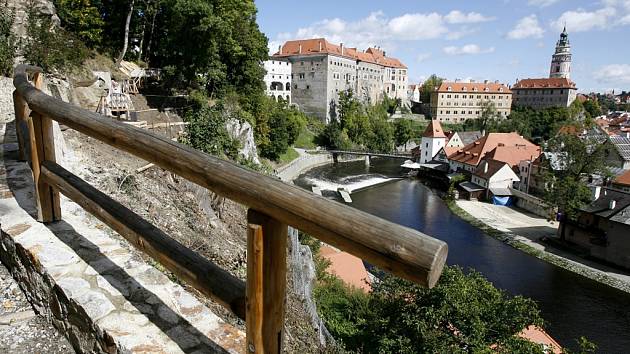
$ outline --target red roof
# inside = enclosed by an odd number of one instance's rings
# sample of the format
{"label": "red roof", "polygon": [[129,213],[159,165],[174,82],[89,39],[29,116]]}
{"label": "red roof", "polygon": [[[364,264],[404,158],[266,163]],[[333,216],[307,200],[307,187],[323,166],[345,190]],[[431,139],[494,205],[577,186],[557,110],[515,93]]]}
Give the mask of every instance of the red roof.
{"label": "red roof", "polygon": [[439,138],[446,138],[446,137],[438,120],[431,120],[427,126],[422,136],[424,137]]}
{"label": "red roof", "polygon": [[630,169],[622,174],[616,177],[617,178],[613,181],[617,184],[626,185],[626,186],[630,186]]}
{"label": "red roof", "polygon": [[545,353],[549,353],[558,354],[563,353],[562,347],[548,334],[541,328],[534,325],[530,325],[518,334],[519,337],[529,340],[530,342],[543,345],[548,351],[545,351]]}
{"label": "red roof", "polygon": [[531,161],[535,160],[539,157],[541,153],[541,148],[535,145],[533,146],[501,146],[499,145],[488,153],[485,157],[506,163],[511,167],[515,167],[522,161],[526,160]]}
{"label": "red roof", "polygon": [[538,79],[524,79],[517,82],[511,89],[528,89],[551,88],[570,88],[575,89],[576,87],[575,83],[566,78],[542,78]]}
{"label": "red roof", "polygon": [[475,92],[498,93],[511,93],[509,87],[501,83],[493,82],[481,83],[483,82],[475,83],[449,82],[442,82],[442,84],[438,87],[437,92]]}
{"label": "red roof", "polygon": [[[470,165],[477,166],[479,163],[486,155],[499,146],[510,147],[516,147],[518,146],[524,149],[528,149],[528,154],[533,152],[532,148],[539,148],[538,146],[525,139],[516,132],[510,133],[490,133],[474,142],[465,146],[465,147],[458,149],[457,152],[449,156],[449,160],[451,160]],[[501,153],[498,157],[502,158],[503,154]]]}
{"label": "red roof", "polygon": [[324,38],[311,39],[287,41],[273,57],[285,57],[297,55],[305,55],[330,54],[370,63],[378,64],[383,66],[397,68],[408,68],[397,59],[385,56],[385,52],[376,48],[369,48],[364,52],[359,51],[355,48],[342,47],[341,45],[336,45],[329,42]]}
{"label": "red roof", "polygon": [[338,277],[347,284],[353,286],[366,292],[370,292],[371,290],[367,271],[361,259],[355,256],[328,246],[324,246],[320,248],[320,255],[324,258],[330,261],[329,271]]}

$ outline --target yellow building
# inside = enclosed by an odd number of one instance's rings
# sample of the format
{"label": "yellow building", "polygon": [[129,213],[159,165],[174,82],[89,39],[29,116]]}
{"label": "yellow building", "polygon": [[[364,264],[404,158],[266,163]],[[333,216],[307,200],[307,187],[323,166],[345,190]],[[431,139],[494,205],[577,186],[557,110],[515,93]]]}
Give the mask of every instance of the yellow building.
{"label": "yellow building", "polygon": [[431,94],[431,109],[432,119],[442,122],[453,123],[461,123],[468,119],[477,119],[481,114],[482,108],[482,104],[487,101],[493,102],[500,116],[505,118],[511,113],[512,93],[509,87],[496,81],[490,82],[486,81],[477,83],[475,82],[444,82]]}

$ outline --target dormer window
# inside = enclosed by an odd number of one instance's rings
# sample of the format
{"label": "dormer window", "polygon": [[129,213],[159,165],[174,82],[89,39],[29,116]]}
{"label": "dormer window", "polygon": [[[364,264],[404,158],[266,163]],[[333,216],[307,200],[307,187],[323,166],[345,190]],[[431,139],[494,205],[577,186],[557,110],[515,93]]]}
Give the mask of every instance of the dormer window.
{"label": "dormer window", "polygon": [[485,92],[488,92],[489,90],[488,86],[487,88],[486,86],[484,89]]}
{"label": "dormer window", "polygon": [[465,87],[462,87],[462,91],[467,91],[467,87],[463,86]]}
{"label": "dormer window", "polygon": [[474,86],[473,91],[477,92],[478,90],[476,86],[475,88]]}
{"label": "dormer window", "polygon": [[499,88],[499,92],[503,92],[503,88]]}

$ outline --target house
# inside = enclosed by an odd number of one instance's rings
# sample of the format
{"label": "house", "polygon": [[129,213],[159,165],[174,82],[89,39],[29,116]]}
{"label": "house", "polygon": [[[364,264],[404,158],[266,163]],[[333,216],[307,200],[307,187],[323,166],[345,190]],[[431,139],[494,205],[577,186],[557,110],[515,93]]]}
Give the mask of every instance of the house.
{"label": "house", "polygon": [[446,144],[446,136],[438,120],[431,120],[427,126],[423,134],[421,139],[420,150],[420,158],[419,162],[422,164],[432,161],[440,149],[442,149]]}
{"label": "house", "polygon": [[484,189],[484,193],[477,196],[477,198],[481,195],[487,199],[492,199],[495,197],[508,197],[512,195],[509,189],[514,183],[519,181],[519,177],[508,163],[507,163],[489,158],[481,161],[475,172],[471,175],[471,182],[476,185]]}
{"label": "house", "polygon": [[[472,174],[481,160],[488,154],[499,147],[498,151],[494,151],[491,156],[496,160],[505,160],[504,162],[509,163],[511,167],[515,166],[522,160],[538,158],[540,152],[540,148],[515,132],[510,133],[490,133],[458,150],[454,153],[448,156],[449,163],[451,171],[462,171]],[[509,156],[516,153],[516,156]]]}
{"label": "house", "polygon": [[567,78],[539,78],[535,79],[524,79],[519,81],[511,87],[514,97],[514,105],[520,107],[530,107],[534,109],[539,109],[553,107],[569,107],[576,98],[577,93],[577,88],[574,82]]}
{"label": "house", "polygon": [[621,136],[612,136],[604,143],[605,147],[605,157],[607,165],[614,167],[618,167],[626,170],[630,169],[630,138]]}
{"label": "house", "polygon": [[522,192],[540,197],[544,195],[546,187],[545,174],[551,171],[560,171],[565,169],[565,159],[563,156],[564,153],[550,152],[543,152],[535,160],[524,160],[520,161],[517,167],[520,182],[515,185],[515,188]]}
{"label": "house", "polygon": [[416,103],[420,102],[420,92],[422,85],[423,84],[413,84],[408,86],[408,90],[407,93],[408,97],[411,102],[416,102]]}
{"label": "house", "polygon": [[612,188],[618,190],[625,192],[630,193],[630,170],[626,170],[625,172],[615,178],[612,183]]}
{"label": "house", "polygon": [[368,273],[361,259],[348,253],[329,246],[322,246],[320,249],[320,255],[331,263],[330,264],[328,271],[338,277],[347,284],[363,291],[367,293],[371,291],[370,280]]}
{"label": "house", "polygon": [[563,220],[558,232],[561,238],[582,248],[592,257],[606,261],[630,270],[630,193],[603,188],[598,198],[590,204],[580,210],[576,221],[568,220]]}
{"label": "house", "polygon": [[496,108],[498,113],[501,117],[505,118],[511,113],[512,97],[512,92],[508,86],[497,81],[493,82],[486,80],[483,82],[443,82],[431,95],[430,104],[431,114],[432,118],[443,122],[456,123],[461,123],[469,119],[477,119],[481,114],[485,102],[492,102]]}
{"label": "house", "polygon": [[339,92],[348,90],[352,90],[358,99],[366,103],[378,103],[386,95],[390,98],[401,100],[403,105],[408,105],[408,78],[407,67],[397,59],[386,55],[386,52],[379,48],[371,47],[363,51],[344,46],[343,43],[337,44],[331,43],[324,38],[293,40],[285,42],[270,59],[274,61],[287,62],[291,64],[291,99],[301,110],[307,114],[315,116],[327,123],[336,116],[335,108],[338,103]]}

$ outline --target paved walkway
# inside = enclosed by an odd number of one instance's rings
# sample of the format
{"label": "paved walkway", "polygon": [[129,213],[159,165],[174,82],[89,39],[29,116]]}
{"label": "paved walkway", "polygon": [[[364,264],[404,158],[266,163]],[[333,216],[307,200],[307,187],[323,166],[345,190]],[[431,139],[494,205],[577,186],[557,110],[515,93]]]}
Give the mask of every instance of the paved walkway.
{"label": "paved walkway", "polygon": [[606,275],[624,283],[626,288],[630,288],[630,274],[617,269],[588,260],[569,252],[555,248],[541,242],[540,238],[544,236],[555,237],[559,223],[554,221],[550,222],[543,218],[514,207],[504,207],[476,201],[458,200],[457,205],[478,220],[495,229],[513,235],[515,240],[553,257],[558,257],[572,266],[581,268],[596,275]]}

